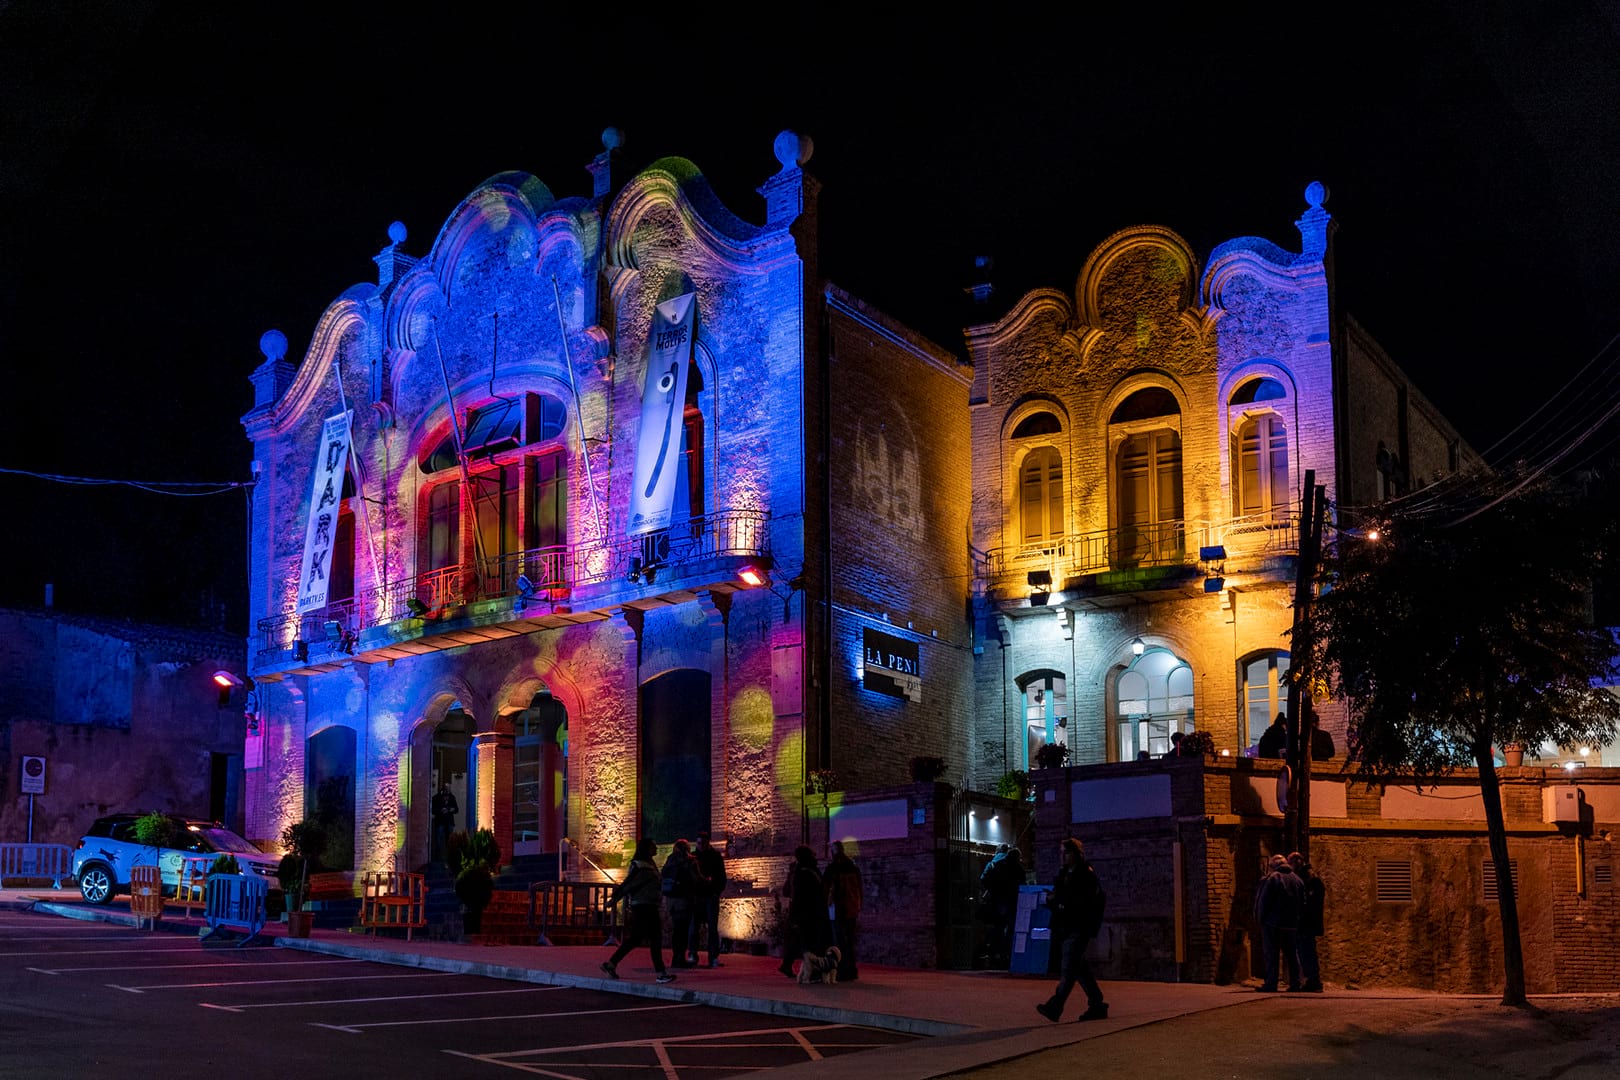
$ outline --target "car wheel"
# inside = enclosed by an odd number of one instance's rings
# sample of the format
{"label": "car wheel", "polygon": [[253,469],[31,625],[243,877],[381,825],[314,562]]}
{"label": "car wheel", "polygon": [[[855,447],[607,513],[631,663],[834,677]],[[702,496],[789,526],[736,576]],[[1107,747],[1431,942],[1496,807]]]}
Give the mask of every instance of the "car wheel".
{"label": "car wheel", "polygon": [[79,877],[79,886],[85,901],[93,905],[105,905],[112,899],[115,883],[112,875],[108,868],[99,864],[93,864],[83,869]]}

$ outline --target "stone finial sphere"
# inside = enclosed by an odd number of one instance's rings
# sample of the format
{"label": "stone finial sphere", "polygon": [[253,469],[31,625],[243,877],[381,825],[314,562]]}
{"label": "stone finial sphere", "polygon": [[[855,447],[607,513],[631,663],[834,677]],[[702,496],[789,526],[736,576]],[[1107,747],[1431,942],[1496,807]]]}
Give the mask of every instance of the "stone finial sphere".
{"label": "stone finial sphere", "polygon": [[268,361],[279,361],[285,357],[288,343],[285,335],[280,330],[272,329],[265,332],[261,337],[259,344],[262,353]]}
{"label": "stone finial sphere", "polygon": [[618,149],[624,145],[625,137],[621,129],[611,126],[604,129],[601,138],[604,148],[610,151]]}
{"label": "stone finial sphere", "polygon": [[810,137],[790,130],[785,130],[776,137],[774,144],[774,151],[778,160],[784,168],[801,167],[810,160],[813,150],[813,143]]}
{"label": "stone finial sphere", "polygon": [[407,239],[407,231],[405,226],[402,222],[396,221],[390,224],[387,231],[390,242],[395,245],[402,243]]}
{"label": "stone finial sphere", "polygon": [[1329,192],[1325,185],[1318,181],[1312,181],[1305,190],[1304,195],[1307,202],[1313,209],[1319,209],[1328,198]]}

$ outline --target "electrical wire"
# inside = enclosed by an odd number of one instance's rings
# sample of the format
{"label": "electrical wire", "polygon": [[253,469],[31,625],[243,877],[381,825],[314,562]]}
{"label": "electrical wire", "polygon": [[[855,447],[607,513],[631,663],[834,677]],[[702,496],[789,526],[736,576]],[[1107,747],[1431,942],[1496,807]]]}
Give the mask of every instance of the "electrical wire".
{"label": "electrical wire", "polygon": [[[0,474],[21,476],[50,482],[81,486],[127,486],[157,494],[191,497],[209,496],[246,488],[251,489],[258,481],[237,482],[187,481],[150,481],[104,478],[81,477],[0,467]],[[194,488],[206,490],[177,490]]]}

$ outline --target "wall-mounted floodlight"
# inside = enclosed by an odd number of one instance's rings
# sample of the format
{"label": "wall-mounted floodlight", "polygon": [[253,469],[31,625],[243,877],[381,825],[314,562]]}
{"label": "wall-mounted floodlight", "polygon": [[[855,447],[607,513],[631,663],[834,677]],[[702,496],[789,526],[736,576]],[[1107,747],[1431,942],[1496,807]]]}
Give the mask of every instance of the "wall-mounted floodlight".
{"label": "wall-mounted floodlight", "polygon": [[229,671],[221,670],[215,672],[212,678],[215,684],[222,688],[230,688],[243,685],[242,680]]}
{"label": "wall-mounted floodlight", "polygon": [[758,587],[764,585],[766,580],[764,573],[754,565],[747,565],[738,570],[738,576],[744,583],[752,587]]}
{"label": "wall-mounted floodlight", "polygon": [[411,616],[419,618],[424,617],[430,610],[428,606],[418,598],[413,596],[407,599],[406,606]]}

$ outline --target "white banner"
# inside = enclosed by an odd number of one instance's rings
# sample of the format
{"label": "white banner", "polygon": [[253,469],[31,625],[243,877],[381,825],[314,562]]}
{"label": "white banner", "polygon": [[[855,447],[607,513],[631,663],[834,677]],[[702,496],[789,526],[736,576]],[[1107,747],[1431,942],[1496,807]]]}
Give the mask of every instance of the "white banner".
{"label": "white banner", "polygon": [[681,457],[688,364],[690,360],[695,314],[695,293],[688,293],[657,305],[649,335],[649,351],[644,381],[641,420],[634,470],[627,535],[634,536],[666,528],[671,520],[677,470],[683,467]]}
{"label": "white banner", "polygon": [[296,613],[303,614],[326,607],[334,541],[349,447],[349,423],[352,412],[345,412],[328,418],[324,423],[316,457]]}

